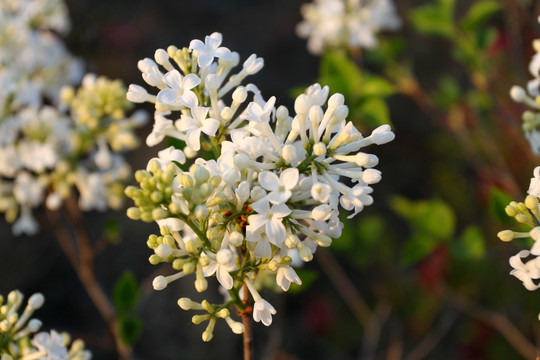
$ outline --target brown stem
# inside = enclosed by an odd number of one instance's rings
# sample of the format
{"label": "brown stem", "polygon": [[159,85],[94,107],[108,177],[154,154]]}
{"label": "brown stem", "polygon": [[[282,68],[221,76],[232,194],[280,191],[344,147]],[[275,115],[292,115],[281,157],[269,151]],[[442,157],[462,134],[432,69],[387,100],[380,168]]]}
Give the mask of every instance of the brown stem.
{"label": "brown stem", "polygon": [[[115,309],[95,277],[94,270],[94,252],[87,232],[82,223],[80,211],[73,197],[65,201],[66,209],[66,214],[75,232],[74,237],[61,225],[59,213],[47,210],[47,217],[52,220],[53,229],[62,249],[66,255],[77,274],[84,288],[108,326],[115,340],[116,347],[121,359],[130,359],[131,355],[131,348],[122,342],[119,336],[118,324]],[[72,238],[76,240],[78,247],[74,245]]]}
{"label": "brown stem", "polygon": [[453,294],[452,292],[448,291],[449,297],[457,308],[470,316],[479,320],[489,325],[498,331],[508,342],[514,349],[527,359],[534,359],[538,357],[539,352],[536,348],[505,315],[481,306],[473,302],[462,295]]}
{"label": "brown stem", "polygon": [[244,283],[243,289],[244,293],[244,304],[246,305],[246,309],[241,312],[242,320],[245,329],[243,335],[243,346],[244,360],[251,360],[252,358],[251,350],[252,346],[251,322],[250,309],[248,305],[249,303],[249,292],[247,287]]}
{"label": "brown stem", "polygon": [[327,250],[323,248],[319,248],[315,254],[315,258],[326,274],[330,279],[334,286],[338,291],[341,296],[360,323],[365,326],[372,321],[372,312],[367,304],[348,277],[334,256]]}

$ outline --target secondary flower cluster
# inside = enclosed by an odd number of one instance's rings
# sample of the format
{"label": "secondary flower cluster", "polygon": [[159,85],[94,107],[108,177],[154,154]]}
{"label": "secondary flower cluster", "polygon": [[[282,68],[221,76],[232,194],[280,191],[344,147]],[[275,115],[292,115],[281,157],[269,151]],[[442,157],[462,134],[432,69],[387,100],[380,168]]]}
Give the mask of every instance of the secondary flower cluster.
{"label": "secondary flower cluster", "polygon": [[[528,195],[523,203],[512,202],[507,206],[505,210],[508,215],[515,218],[518,222],[530,227],[530,231],[523,232],[517,232],[510,230],[504,230],[498,233],[498,237],[503,241],[511,241],[516,238],[530,238],[534,241],[530,250],[522,250],[517,254],[510,258],[510,264],[513,269],[510,274],[518,278],[528,290],[537,290],[540,286],[537,280],[540,279],[540,210],[539,202],[540,192],[540,167],[536,167],[534,171],[534,176],[531,180]],[[529,259],[524,263],[522,260]]]}
{"label": "secondary flower cluster", "polygon": [[[253,319],[269,326],[276,309],[262,297],[257,289],[272,282],[287,292],[291,283],[302,284],[293,267],[311,260],[318,246],[330,246],[332,239],[340,236],[343,225],[338,217],[340,206],[354,216],[373,202],[371,185],[381,180],[381,173],[374,169],[379,158],[360,150],[371,144],[384,144],[395,137],[387,124],[365,137],[347,120],[348,109],[341,94],[329,95],[329,88],[314,84],[296,99],[292,117],[284,106],[275,107],[275,96],[265,100],[255,85],[240,85],[244,78],[259,71],[263,65],[262,59],[252,55],[244,62],[239,72],[231,75],[232,69],[239,64],[239,55],[221,46],[222,35],[214,32],[203,41],[193,40],[188,48],[157,49],[154,60],[148,58],[138,62],[145,83],[157,88],[157,94],[150,94],[142,86],[130,85],[127,98],[136,102],[148,101],[155,104],[155,124],[146,144],[153,146],[167,137],[175,139],[175,144],[186,143],[182,150],[173,146],[158,152],[158,156],[150,160],[146,170],[138,170],[135,176],[141,187],[128,187],[125,192],[136,204],[128,210],[128,217],[149,222],[156,221],[160,228],[160,235],[150,235],[147,244],[155,252],[149,259],[152,264],[170,262],[175,272],[171,276],[157,276],[153,283],[155,290],[163,290],[174,280],[194,273],[196,290],[201,293],[207,289],[207,277],[215,275],[220,285],[229,292],[224,304],[199,303],[186,298],[178,299],[181,309],[203,310],[208,314],[193,317],[193,323],[209,321],[202,340],[210,341],[216,320],[224,318],[235,334],[243,332],[243,324],[230,319],[231,309],[235,307],[241,312],[250,312],[248,295],[253,299]],[[189,165],[186,158],[195,158]]]}
{"label": "secondary flower cluster", "polygon": [[43,96],[50,100],[57,99],[60,88],[67,84],[73,84],[79,81],[82,76],[82,64],[70,55],[57,34],[66,34],[70,28],[70,24],[65,4],[60,0],[7,0],[0,3],[0,119],[27,105],[38,106],[43,102]]}
{"label": "secondary flower cluster", "polygon": [[303,38],[308,38],[308,50],[314,54],[320,54],[328,48],[345,47],[353,49],[360,48],[374,48],[377,44],[376,33],[382,30],[397,30],[401,25],[401,21],[397,15],[395,8],[391,0],[316,0],[312,3],[304,4],[301,9],[304,20],[297,25],[297,35]]}
{"label": "secondary flower cluster", "polygon": [[532,57],[528,67],[530,73],[534,78],[527,82],[527,90],[526,90],[519,86],[513,86],[510,91],[510,95],[514,101],[526,104],[530,109],[523,112],[523,123],[522,127],[533,151],[536,155],[540,155],[540,71],[540,39],[535,39],[533,42],[533,47],[536,52],[534,56]]}
{"label": "secondary flower cluster", "polygon": [[130,175],[130,169],[119,152],[136,147],[138,142],[132,130],[144,122],[145,117],[139,113],[130,118],[126,118],[125,112],[131,105],[125,98],[126,90],[119,81],[112,81],[89,74],[83,78],[82,88],[76,90],[68,85],[81,80],[81,65],[71,57],[53,31],[63,34],[70,28],[65,5],[60,0],[28,1],[3,1],[0,5],[0,91],[0,212],[4,212],[8,222],[15,222],[12,228],[14,234],[35,234],[38,230],[38,224],[32,215],[32,208],[45,204],[50,210],[59,208],[75,186],[79,195],[79,204],[82,210],[103,210],[109,206],[115,208],[120,206],[125,179]]}
{"label": "secondary flower cluster", "polygon": [[76,340],[69,346],[71,340],[67,333],[60,334],[54,330],[47,332],[38,332],[42,325],[41,321],[32,317],[34,311],[42,307],[45,298],[38,292],[29,298],[23,312],[19,312],[23,303],[24,297],[22,293],[16,290],[10,292],[6,299],[0,294],[0,360],[43,360],[48,359],[91,360],[91,353],[84,349],[84,341]]}

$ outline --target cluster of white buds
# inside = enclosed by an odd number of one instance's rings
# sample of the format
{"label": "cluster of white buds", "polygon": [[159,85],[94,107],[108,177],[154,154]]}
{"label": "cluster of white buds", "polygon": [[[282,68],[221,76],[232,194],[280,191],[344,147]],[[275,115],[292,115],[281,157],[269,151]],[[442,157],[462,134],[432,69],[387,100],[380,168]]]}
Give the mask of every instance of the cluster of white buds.
{"label": "cluster of white buds", "polygon": [[313,3],[304,4],[301,9],[304,20],[297,25],[297,35],[303,38],[308,38],[308,50],[314,54],[321,54],[325,49],[343,47],[352,49],[365,48],[374,48],[377,44],[376,33],[382,30],[396,30],[402,25],[391,0],[314,0]]}
{"label": "cluster of white buds", "polygon": [[0,294],[0,360],[37,360],[54,359],[77,360],[91,360],[91,353],[86,349],[83,340],[76,340],[71,343],[70,336],[66,333],[61,334],[53,330],[49,332],[38,332],[42,325],[41,321],[32,317],[34,311],[42,307],[44,300],[43,294],[37,293],[29,298],[23,312],[19,313],[24,297],[22,293],[16,290],[10,292],[6,299]]}
{"label": "cluster of white buds", "polygon": [[[540,155],[540,39],[535,39],[532,44],[535,51],[536,51],[531,60],[528,67],[530,73],[534,78],[527,82],[527,90],[517,85],[513,86],[510,91],[511,98],[515,101],[527,105],[530,109],[523,112],[522,116],[523,122],[522,127],[526,137],[530,144],[532,150],[536,155]],[[540,21],[540,16],[538,20]]]}
{"label": "cluster of white buds", "polygon": [[[534,168],[534,176],[531,180],[528,195],[523,202],[512,202],[507,206],[505,210],[508,215],[515,218],[517,222],[521,223],[530,228],[530,231],[521,231],[503,230],[498,233],[498,237],[503,241],[508,242],[518,238],[530,238],[534,241],[530,250],[522,250],[517,254],[510,258],[510,264],[513,270],[509,273],[522,281],[524,286],[531,291],[540,288],[538,281],[540,278],[540,207],[539,203],[540,191],[540,167]],[[528,261],[523,262],[524,258]]]}
{"label": "cluster of white buds", "polygon": [[81,89],[76,90],[68,85],[80,81],[82,68],[67,52],[55,33],[64,33],[70,28],[64,3],[59,0],[33,0],[19,1],[7,0],[0,3],[0,94],[0,212],[4,213],[8,222],[14,222],[12,230],[15,235],[37,233],[39,226],[32,214],[32,209],[44,204],[48,209],[57,209],[72,192],[74,186],[79,196],[79,205],[82,210],[104,210],[108,207],[119,209],[123,196],[124,181],[130,176],[131,171],[120,152],[134,148],[139,144],[133,129],[145,123],[146,117],[140,112],[127,119],[125,112],[132,104],[125,99],[126,90],[121,83],[89,74],[83,77]]}
{"label": "cluster of white buds", "polygon": [[[206,278],[215,275],[221,286],[228,291],[231,299],[222,305],[200,304],[185,298],[178,300],[182,309],[206,310],[208,314],[194,317],[193,322],[210,321],[202,339],[209,341],[216,318],[224,318],[235,333],[241,333],[244,327],[230,318],[229,308],[236,307],[238,311],[247,311],[243,288],[254,302],[252,312],[254,320],[269,326],[276,311],[259,293],[257,287],[269,281],[260,281],[263,275],[286,292],[291,283],[302,284],[293,267],[311,260],[318,246],[329,247],[333,239],[340,236],[343,225],[339,218],[340,207],[350,212],[351,218],[373,202],[371,185],[381,180],[381,173],[373,168],[378,164],[378,157],[360,150],[371,144],[384,144],[395,137],[387,124],[365,137],[347,120],[348,109],[341,94],[329,95],[329,88],[314,84],[295,100],[295,113],[292,117],[284,106],[275,107],[275,98],[264,99],[255,85],[241,85],[242,79],[262,69],[263,60],[252,55],[244,62],[239,73],[230,75],[231,71],[239,62],[239,55],[221,46],[222,35],[214,32],[203,41],[193,40],[188,48],[179,49],[173,46],[155,52],[155,61],[147,58],[138,62],[143,78],[148,84],[158,88],[157,94],[150,94],[142,86],[130,85],[127,99],[139,102],[148,101],[156,104],[155,121],[152,133],[147,138],[148,145],[153,145],[170,136],[187,144],[182,150],[171,146],[159,152],[157,157],[150,160],[146,170],[140,170],[134,175],[141,187],[129,186],[125,194],[134,200],[136,206],[128,209],[128,216],[134,220],[156,221],[160,227],[160,235],[150,235],[147,245],[155,252],[149,259],[152,264],[170,262],[176,273],[169,276],[158,276],[154,281],[154,289],[161,290],[176,279],[195,273],[195,287],[198,292],[205,291],[208,284]],[[195,158],[187,169],[187,158]]]}

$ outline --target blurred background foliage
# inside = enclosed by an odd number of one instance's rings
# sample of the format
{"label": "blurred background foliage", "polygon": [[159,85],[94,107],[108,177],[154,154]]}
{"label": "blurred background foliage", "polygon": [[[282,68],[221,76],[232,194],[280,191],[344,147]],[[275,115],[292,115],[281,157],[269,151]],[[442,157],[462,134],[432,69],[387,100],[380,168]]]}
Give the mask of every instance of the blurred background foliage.
{"label": "blurred background foliage", "polygon": [[[403,25],[399,32],[380,34],[378,49],[361,51],[334,50],[316,58],[307,52],[305,41],[294,35],[303,0],[252,1],[244,0],[155,1],[129,0],[67,0],[73,27],[66,41],[70,50],[85,60],[90,71],[132,83],[140,83],[137,61],[168,45],[187,46],[190,40],[218,31],[224,35],[223,45],[240,53],[243,60],[253,52],[265,59],[265,68],[249,81],[257,84],[265,97],[276,95],[278,102],[292,108],[292,95],[316,81],[331,86],[331,92],[342,92],[357,127],[366,132],[381,124],[391,123],[397,138],[391,143],[375,150],[384,179],[374,187],[375,204],[347,222],[341,237],[326,251],[319,250],[314,261],[298,272],[305,285],[291,289],[291,294],[268,296],[279,311],[271,327],[255,326],[255,355],[259,359],[533,359],[540,342],[538,294],[527,291],[509,272],[508,258],[524,246],[518,242],[504,244],[495,235],[509,224],[504,208],[510,200],[522,200],[534,167],[538,165],[521,130],[521,106],[511,101],[507,93],[513,84],[523,85],[530,78],[526,68],[533,51],[530,42],[540,36],[540,3],[526,0],[395,0]],[[156,231],[154,226],[128,220],[123,213],[85,213],[85,226],[101,251],[96,260],[96,274],[118,308],[124,341],[134,342],[134,359],[238,359],[241,353],[241,338],[218,326],[213,342],[204,345],[188,314],[177,307],[176,298],[194,295],[191,284],[176,282],[158,294],[149,285],[155,274],[147,259],[150,254],[145,244],[148,234]],[[102,321],[50,231],[31,238],[11,238],[7,224],[1,223],[4,240],[0,244],[0,294],[16,288],[28,293],[41,291],[48,302],[38,315],[48,326],[67,330],[84,339],[97,360],[118,358]],[[143,147],[130,157],[134,169],[144,168],[157,151]],[[151,131],[149,126],[139,132],[143,138]]]}

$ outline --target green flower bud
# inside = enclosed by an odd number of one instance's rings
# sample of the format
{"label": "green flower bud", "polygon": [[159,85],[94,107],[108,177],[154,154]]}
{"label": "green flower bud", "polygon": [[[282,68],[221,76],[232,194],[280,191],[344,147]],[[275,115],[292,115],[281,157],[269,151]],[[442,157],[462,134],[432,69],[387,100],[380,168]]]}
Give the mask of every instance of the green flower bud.
{"label": "green flower bud", "polygon": [[213,189],[212,185],[208,183],[205,183],[201,184],[198,190],[199,194],[200,197],[204,199],[208,198],[208,195],[209,197],[213,190]]}
{"label": "green flower bud", "polygon": [[182,173],[177,175],[177,179],[179,184],[186,188],[189,187],[193,187],[194,185],[194,181],[191,175],[187,173]]}
{"label": "green flower bud", "polygon": [[202,184],[203,183],[207,182],[210,176],[210,173],[203,167],[196,164],[196,165],[193,166],[193,170],[192,172],[197,182]]}
{"label": "green flower bud", "polygon": [[187,276],[187,274],[191,274],[195,271],[196,267],[195,263],[193,261],[189,261],[184,263],[182,269]]}
{"label": "green flower bud", "polygon": [[163,196],[161,192],[156,190],[157,191],[152,192],[150,198],[154,203],[159,203],[163,200]]}
{"label": "green flower bud", "polygon": [[132,207],[128,208],[126,213],[128,217],[129,218],[133,220],[140,220],[141,216],[141,211],[136,207]]}
{"label": "green flower bud", "polygon": [[149,261],[152,265],[156,265],[162,262],[162,258],[155,254],[153,254],[149,257]]}
{"label": "green flower bud", "polygon": [[196,219],[200,220],[204,220],[208,215],[208,208],[204,205],[197,205],[194,211],[194,215]]}
{"label": "green flower bud", "polygon": [[226,308],[224,308],[217,311],[215,315],[219,318],[225,319],[226,318],[230,316],[230,311]]}
{"label": "green flower bud", "polygon": [[161,208],[155,208],[152,212],[153,221],[154,220],[160,220],[168,217],[168,215],[169,215],[167,211]]}

